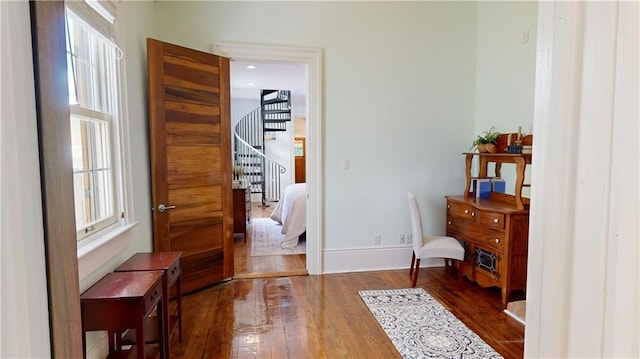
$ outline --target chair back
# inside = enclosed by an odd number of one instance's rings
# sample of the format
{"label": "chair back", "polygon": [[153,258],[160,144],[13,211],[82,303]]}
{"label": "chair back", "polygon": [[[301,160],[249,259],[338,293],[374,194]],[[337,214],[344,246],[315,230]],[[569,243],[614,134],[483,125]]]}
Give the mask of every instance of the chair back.
{"label": "chair back", "polygon": [[421,218],[417,200],[414,194],[408,191],[409,206],[412,226],[412,244],[415,252],[416,251],[421,248],[423,239],[423,231]]}

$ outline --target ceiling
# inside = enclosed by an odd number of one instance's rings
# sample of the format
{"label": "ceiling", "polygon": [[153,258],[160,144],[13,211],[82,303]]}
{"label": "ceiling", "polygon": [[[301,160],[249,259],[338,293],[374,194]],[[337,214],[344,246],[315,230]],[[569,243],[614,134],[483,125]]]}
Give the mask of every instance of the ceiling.
{"label": "ceiling", "polygon": [[[302,63],[260,63],[252,62],[230,61],[230,67],[231,97],[245,99],[259,99],[259,94],[261,89],[269,89],[288,90],[292,91],[292,102],[305,105],[306,99],[306,65]],[[254,65],[254,69],[247,68],[248,65]]]}

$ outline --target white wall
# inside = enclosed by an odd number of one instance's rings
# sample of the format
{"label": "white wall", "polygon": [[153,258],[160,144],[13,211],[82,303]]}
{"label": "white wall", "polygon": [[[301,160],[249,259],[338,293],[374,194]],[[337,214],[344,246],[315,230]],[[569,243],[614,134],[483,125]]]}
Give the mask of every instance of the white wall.
{"label": "white wall", "polygon": [[45,358],[50,356],[47,299],[44,253],[44,232],[42,224],[42,216],[39,174],[39,158],[37,138],[34,79],[32,60],[29,2],[11,2],[1,1],[0,5],[1,43],[1,79],[0,164],[0,195],[1,211],[0,234],[0,270],[1,274],[0,293],[0,358]]}
{"label": "white wall", "polygon": [[256,109],[260,107],[260,101],[259,96],[254,99],[234,98],[231,99],[231,128],[233,133],[235,126],[239,120],[249,113]]}
{"label": "white wall", "polygon": [[[534,85],[536,62],[537,2],[528,1],[516,2],[502,2],[480,1],[478,6],[476,81],[476,91],[475,96],[476,106],[475,135],[494,127],[498,132],[505,133],[517,132],[518,126],[522,126],[522,131],[527,134],[532,133],[534,101]],[[514,193],[515,173],[515,164],[502,164],[502,176],[507,182],[507,193]],[[525,183],[531,183],[530,167],[526,168]],[[524,188],[523,194],[529,197],[529,188]],[[474,137],[470,138],[465,150],[470,146]]]}
{"label": "white wall", "polygon": [[[398,244],[400,233],[408,233],[410,228],[405,191],[415,191],[426,208],[434,214],[426,217],[426,228],[434,232],[444,232],[444,194],[461,194],[464,186],[463,157],[459,154],[467,148],[474,131],[476,12],[475,3],[416,2],[412,3],[276,2],[158,2],[158,22],[164,24],[159,39],[210,52],[214,42],[234,42],[323,48],[324,57],[324,116],[323,120],[324,194],[324,249],[372,247],[375,234],[382,235],[382,245]],[[351,160],[351,170],[342,170],[343,159]]]}
{"label": "white wall", "polygon": [[[502,133],[517,132],[517,127],[522,126],[524,133],[531,133],[533,121],[533,108],[536,56],[537,2],[478,2],[476,82],[476,115],[475,132],[479,133],[493,126]],[[523,42],[524,32],[528,32],[528,42]]]}

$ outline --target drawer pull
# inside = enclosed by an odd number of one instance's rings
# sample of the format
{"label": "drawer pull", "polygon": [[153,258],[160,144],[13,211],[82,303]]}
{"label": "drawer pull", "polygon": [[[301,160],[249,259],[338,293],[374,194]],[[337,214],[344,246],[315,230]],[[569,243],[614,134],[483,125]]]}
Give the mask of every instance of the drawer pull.
{"label": "drawer pull", "polygon": [[473,212],[471,214],[473,218],[475,216],[475,212]]}
{"label": "drawer pull", "polygon": [[452,207],[449,205],[447,205],[448,210],[450,208]]}
{"label": "drawer pull", "polygon": [[464,211],[465,214],[468,214],[469,212],[468,208],[467,210],[466,208]]}
{"label": "drawer pull", "polygon": [[448,223],[450,226],[452,222],[450,221],[448,221]]}
{"label": "drawer pull", "polygon": [[495,243],[499,243],[499,239],[497,238],[495,238]]}
{"label": "drawer pull", "polygon": [[496,224],[499,223],[499,219],[498,218],[494,218],[493,222]]}

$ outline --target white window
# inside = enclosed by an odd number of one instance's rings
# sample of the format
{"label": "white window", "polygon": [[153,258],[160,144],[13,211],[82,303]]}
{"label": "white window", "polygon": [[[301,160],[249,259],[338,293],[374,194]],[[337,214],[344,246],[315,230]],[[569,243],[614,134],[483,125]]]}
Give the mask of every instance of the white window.
{"label": "white window", "polygon": [[122,110],[119,96],[121,83],[119,72],[119,61],[122,57],[122,53],[115,43],[114,29],[115,13],[109,2],[86,1],[67,1],[66,26],[66,41],[69,93],[74,189],[74,197],[77,237],[80,246],[100,236],[108,230],[123,225],[126,209],[126,205],[121,156],[122,152]]}

